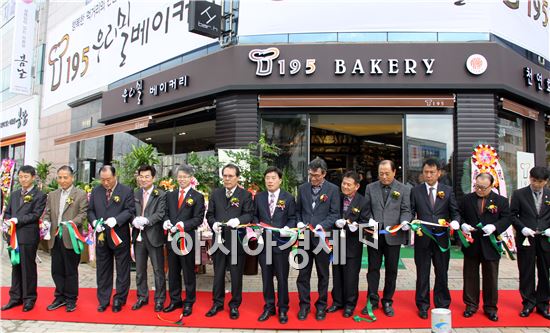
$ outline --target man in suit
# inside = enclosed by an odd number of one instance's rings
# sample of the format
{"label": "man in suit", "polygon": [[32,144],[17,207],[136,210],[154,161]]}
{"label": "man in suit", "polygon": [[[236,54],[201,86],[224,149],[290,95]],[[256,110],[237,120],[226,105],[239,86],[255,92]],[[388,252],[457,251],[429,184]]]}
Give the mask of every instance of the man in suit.
{"label": "man in suit", "polygon": [[315,230],[306,229],[304,241],[298,245],[303,249],[307,263],[299,272],[297,282],[300,308],[298,315],[298,320],[305,320],[310,312],[310,282],[312,269],[314,260],[318,278],[318,290],[319,296],[315,304],[317,320],[325,320],[328,294],[330,254],[323,249],[315,251],[321,240],[317,233],[324,231],[327,239],[335,222],[340,217],[340,194],[337,186],[325,180],[328,168],[326,162],[320,158],[316,158],[308,164],[309,181],[299,186],[298,192],[296,213],[298,225],[299,230],[309,226]]}
{"label": "man in suit", "polygon": [[11,287],[9,292],[10,300],[0,309],[3,311],[14,307],[23,304],[23,311],[26,312],[32,310],[35,304],[37,297],[37,273],[36,256],[39,240],[39,219],[42,215],[46,204],[46,195],[40,191],[33,185],[37,174],[33,166],[25,165],[18,170],[18,180],[22,188],[11,193],[9,202],[5,211],[4,218],[6,222],[15,224],[16,230],[16,235],[19,248],[19,254],[20,262],[12,265],[12,274]]}
{"label": "man in suit", "polygon": [[[546,167],[535,167],[530,170],[530,185],[514,191],[511,201],[511,211],[513,224],[516,230],[516,240],[520,285],[519,289],[522,298],[523,308],[520,313],[520,317],[527,317],[536,309],[544,317],[550,320],[549,304],[550,296],[550,284],[549,280],[550,260],[550,209],[550,191],[546,186],[550,174]],[[537,267],[538,283],[535,290],[535,266]]]}
{"label": "man in suit", "polygon": [[[64,165],[57,170],[57,181],[60,188],[50,193],[47,198],[46,210],[43,219],[43,224],[51,224],[50,231],[50,238],[48,241],[48,247],[51,251],[52,260],[51,263],[51,272],[55,285],[54,300],[46,309],[50,311],[57,309],[64,305],[66,306],[66,311],[69,312],[76,310],[76,303],[78,295],[79,284],[78,277],[78,266],[80,262],[80,255],[79,251],[74,249],[69,232],[70,225],[65,222],[72,221],[81,232],[82,228],[82,224],[86,216],[88,205],[87,195],[84,191],[73,186],[74,177],[72,167]],[[62,237],[56,237],[56,233]]]}
{"label": "man in suit", "polygon": [[[164,225],[164,229],[172,236],[177,236],[174,233],[181,229],[193,239],[193,241],[200,239],[195,237],[198,227],[203,223],[205,211],[205,203],[203,195],[191,187],[191,183],[194,173],[193,168],[184,164],[177,169],[177,181],[179,185],[178,191],[173,191],[167,194],[167,207]],[[185,247],[190,250],[188,254],[174,252],[174,249],[179,249],[179,244],[174,244],[177,242],[176,237],[167,243],[168,249],[168,254],[169,272],[168,270],[170,303],[163,311],[170,312],[178,308],[183,307],[183,316],[188,316],[192,314],[192,307],[196,300],[195,252],[200,250],[200,244],[197,243],[189,244]],[[182,301],[181,297],[182,291],[182,270],[185,283],[186,298]],[[179,242],[184,241],[181,237]]]}
{"label": "man in suit", "polygon": [[131,189],[117,181],[115,167],[106,164],[100,170],[100,176],[101,184],[93,189],[90,197],[88,213],[88,220],[91,221],[96,233],[96,256],[97,295],[99,303],[97,312],[104,312],[110,303],[113,285],[113,259],[116,259],[116,292],[114,296],[112,311],[118,313],[126,302],[130,285],[130,231],[129,224],[133,219],[135,210],[134,195]]}
{"label": "man in suit", "polygon": [[479,268],[480,264],[483,275],[483,309],[487,317],[492,321],[498,321],[497,309],[498,293],[498,273],[499,261],[501,256],[500,247],[496,242],[495,238],[507,229],[512,223],[508,199],[492,191],[494,179],[490,173],[480,173],[475,180],[475,192],[465,195],[461,204],[462,222],[461,228],[466,234],[471,234],[473,241],[468,247],[462,246],[462,250],[464,254],[463,275],[464,284],[463,299],[466,306],[463,316],[469,319],[478,309],[479,303],[480,283]]}
{"label": "man in suit", "polygon": [[[235,164],[227,164],[222,168],[223,183],[224,187],[215,189],[210,197],[206,216],[209,225],[215,234],[221,234],[223,241],[223,246],[230,251],[226,254],[218,249],[212,254],[214,269],[213,298],[213,305],[205,316],[211,317],[223,310],[225,295],[225,272],[228,266],[231,277],[231,289],[232,297],[229,303],[231,320],[239,317],[238,309],[242,301],[242,278],[244,270],[245,254],[243,246],[238,239],[245,236],[245,229],[234,230],[241,224],[248,224],[253,220],[254,208],[251,194],[238,186],[240,170]],[[232,249],[232,242],[236,242],[237,254]],[[234,264],[232,259],[237,260]]]}
{"label": "man in suit", "polygon": [[[295,210],[296,206],[294,197],[286,191],[280,188],[282,180],[282,171],[276,167],[268,167],[264,173],[264,179],[267,190],[257,194],[255,198],[255,206],[254,223],[264,222],[276,228],[283,228],[280,233],[273,233],[270,231],[264,231],[264,239],[267,239],[267,233],[271,233],[271,238],[275,240],[277,246],[272,246],[266,243],[259,259],[261,270],[263,286],[263,294],[265,303],[263,312],[257,320],[262,321],[267,320],[270,316],[275,315],[275,297],[273,277],[277,277],[278,296],[279,322],[283,324],[288,322],[289,297],[288,290],[289,260],[288,262],[291,247],[281,250],[279,246],[287,243],[291,234],[288,229],[296,227],[296,221]],[[268,256],[268,252],[271,252],[271,256]]]}
{"label": "man in suit", "polygon": [[[394,316],[393,301],[393,296],[395,292],[399,258],[401,245],[408,242],[410,226],[408,224],[411,218],[410,207],[410,191],[408,187],[395,179],[396,167],[393,161],[383,159],[378,166],[378,172],[379,180],[368,185],[365,194],[370,226],[378,223],[380,230],[401,224],[401,229],[394,234],[379,234],[378,249],[368,246],[368,270],[367,274],[368,288],[368,298],[373,309],[377,309],[379,300],[378,290],[382,260],[384,257],[385,271],[385,282],[382,300],[383,313],[390,317]],[[368,315],[367,305],[361,312]]]}
{"label": "man in suit", "polygon": [[[332,264],[333,280],[333,285],[332,294],[333,304],[327,310],[328,314],[334,312],[340,309],[344,309],[343,314],[345,318],[351,317],[357,304],[359,292],[359,275],[361,267],[363,248],[363,244],[360,240],[358,231],[359,224],[363,224],[368,222],[368,211],[365,207],[365,198],[358,191],[360,187],[360,179],[358,175],[355,171],[348,171],[343,176],[341,187],[341,208],[340,219],[336,220],[335,225],[337,229],[340,233],[333,233],[333,237],[337,237],[343,230],[345,238],[340,237],[339,250],[334,252],[339,258],[343,257],[340,251],[344,251],[345,263]],[[345,242],[345,246],[342,246],[342,242]]]}
{"label": "man in suit", "polygon": [[147,165],[143,165],[138,170],[139,183],[141,188],[134,192],[135,206],[135,217],[132,222],[132,243],[134,247],[136,266],[136,270],[137,302],[132,306],[132,310],[137,310],[148,303],[149,295],[149,291],[147,281],[147,262],[149,257],[153,268],[155,284],[154,302],[155,300],[154,312],[160,312],[163,308],[166,295],[166,283],[164,269],[164,253],[163,249],[165,237],[162,228],[166,205],[166,193],[154,186],[156,170],[153,166]]}
{"label": "man in suit", "polygon": [[[433,262],[435,275],[434,296],[434,304],[436,308],[449,308],[451,300],[448,284],[448,272],[450,256],[450,235],[449,228],[422,225],[422,237],[415,233],[414,250],[414,257],[417,273],[415,298],[419,317],[427,320],[430,306],[430,276],[431,262]],[[411,209],[412,217],[420,220],[437,224],[440,219],[450,222],[450,226],[455,230],[460,228],[459,220],[460,216],[457,203],[451,187],[438,182],[441,172],[439,162],[434,159],[427,159],[422,166],[423,183],[416,186],[411,190]],[[432,240],[427,234],[431,235],[436,241]]]}

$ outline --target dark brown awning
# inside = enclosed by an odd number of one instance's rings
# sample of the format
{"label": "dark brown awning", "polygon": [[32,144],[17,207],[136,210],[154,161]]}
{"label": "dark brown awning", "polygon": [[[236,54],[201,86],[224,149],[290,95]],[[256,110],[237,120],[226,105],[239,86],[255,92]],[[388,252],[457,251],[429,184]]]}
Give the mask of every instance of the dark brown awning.
{"label": "dark brown awning", "polygon": [[537,120],[538,120],[539,112],[533,109],[512,101],[505,98],[501,98],[502,104],[502,108],[530,119]]}
{"label": "dark brown awning", "polygon": [[68,135],[64,136],[54,139],[54,145],[58,145],[104,136],[111,135],[116,133],[125,132],[146,128],[148,127],[150,122],[152,118],[150,115],[141,117],[116,123],[108,125],[93,128]]}
{"label": "dark brown awning", "polygon": [[320,108],[349,107],[353,108],[378,107],[421,108],[443,108],[454,107],[455,103],[455,98],[454,94],[434,94],[418,95],[414,94],[400,95],[381,94],[373,95],[369,94],[329,95],[288,95],[272,94],[268,95],[259,95],[259,108]]}

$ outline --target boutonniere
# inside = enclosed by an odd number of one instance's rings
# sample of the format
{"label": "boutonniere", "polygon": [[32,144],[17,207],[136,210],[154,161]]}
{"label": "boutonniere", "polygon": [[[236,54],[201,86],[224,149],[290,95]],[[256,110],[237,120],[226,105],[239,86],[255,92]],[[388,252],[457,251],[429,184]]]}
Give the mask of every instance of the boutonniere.
{"label": "boutonniere", "polygon": [[391,193],[393,199],[398,199],[400,197],[401,193],[397,191],[393,191],[392,194]]}
{"label": "boutonniere", "polygon": [[281,209],[282,210],[284,210],[286,206],[285,205],[285,201],[283,200],[278,200],[277,203],[277,207]]}
{"label": "boutonniere", "polygon": [[74,201],[75,200],[71,197],[68,197],[66,200],[66,204],[69,205],[71,205]]}
{"label": "boutonniere", "polygon": [[545,201],[545,205],[550,206],[550,201],[546,200],[548,201]]}
{"label": "boutonniere", "polygon": [[185,201],[186,205],[186,206],[190,207],[193,206],[194,202],[195,201],[191,198],[189,198]]}
{"label": "boutonniere", "polygon": [[230,201],[232,207],[239,207],[239,199],[235,197],[232,197]]}
{"label": "boutonniere", "polygon": [[115,203],[119,203],[121,200],[119,196],[117,195],[116,194],[113,198],[113,200]]}
{"label": "boutonniere", "polygon": [[159,191],[156,189],[154,189],[152,193],[154,197],[155,196],[158,196],[159,195]]}
{"label": "boutonniere", "polygon": [[437,195],[440,199],[444,199],[445,195],[445,192],[443,191],[439,191],[438,190]]}
{"label": "boutonniere", "polygon": [[360,209],[356,207],[353,207],[352,209],[352,213],[356,214],[360,213]]}
{"label": "boutonniere", "polygon": [[494,204],[489,204],[491,205],[487,206],[487,209],[490,213],[495,214],[497,213],[498,209],[498,207]]}
{"label": "boutonniere", "polygon": [[30,203],[32,201],[33,197],[31,194],[28,194],[23,197],[23,202],[26,203]]}
{"label": "boutonniere", "polygon": [[326,202],[328,199],[328,195],[324,194],[322,194],[319,199],[320,199],[321,202]]}

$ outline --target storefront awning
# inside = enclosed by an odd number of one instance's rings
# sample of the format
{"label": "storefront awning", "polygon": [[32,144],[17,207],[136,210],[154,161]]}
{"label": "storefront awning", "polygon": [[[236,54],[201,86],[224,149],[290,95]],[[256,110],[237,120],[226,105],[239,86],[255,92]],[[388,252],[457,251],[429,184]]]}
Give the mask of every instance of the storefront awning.
{"label": "storefront awning", "polygon": [[324,108],[347,107],[357,108],[358,107],[393,107],[406,108],[410,107],[419,108],[443,108],[454,107],[455,102],[455,98],[454,94],[428,94],[424,95],[408,94],[400,95],[402,94],[380,94],[326,95],[286,95],[272,94],[268,95],[259,95],[259,108]]}
{"label": "storefront awning", "polygon": [[89,139],[110,135],[117,133],[131,131],[146,128],[148,127],[152,118],[151,116],[145,116],[137,118],[112,124],[93,128],[61,137],[54,139],[54,145],[58,145]]}
{"label": "storefront awning", "polygon": [[502,104],[502,108],[525,117],[536,121],[538,120],[539,112],[533,109],[512,101],[508,99],[504,98],[501,98]]}
{"label": "storefront awning", "polygon": [[18,135],[6,138],[2,138],[0,141],[0,147],[2,147],[22,143],[26,141],[26,135],[24,134],[20,135]]}

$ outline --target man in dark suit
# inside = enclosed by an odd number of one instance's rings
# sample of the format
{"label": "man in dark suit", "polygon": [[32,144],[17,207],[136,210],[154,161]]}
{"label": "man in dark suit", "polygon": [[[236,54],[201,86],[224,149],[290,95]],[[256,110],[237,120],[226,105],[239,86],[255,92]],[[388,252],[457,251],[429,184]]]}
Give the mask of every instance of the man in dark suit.
{"label": "man in dark suit", "polygon": [[[363,244],[360,240],[358,231],[359,224],[363,224],[368,222],[368,211],[365,207],[366,203],[365,199],[358,191],[360,187],[360,180],[358,174],[354,171],[348,171],[343,176],[341,187],[341,208],[340,219],[336,220],[335,225],[337,229],[341,233],[333,233],[334,238],[343,232],[345,237],[340,237],[339,245],[338,251],[334,250],[334,256],[338,255],[341,261],[344,256],[346,261],[336,264],[334,261],[332,266],[333,278],[333,285],[332,294],[333,304],[327,310],[328,314],[334,312],[340,309],[344,309],[343,316],[347,318],[352,316],[357,303],[359,292],[359,275],[361,267],[363,248]],[[344,241],[346,246],[341,246]]]}
{"label": "man in dark suit", "polygon": [[[378,224],[380,230],[401,224],[402,228],[393,235],[383,234],[379,235],[378,249],[368,246],[368,270],[367,274],[368,288],[368,297],[373,309],[377,309],[379,300],[378,290],[382,260],[384,257],[385,269],[385,282],[382,301],[383,313],[390,317],[394,315],[393,305],[393,296],[395,292],[399,258],[401,245],[408,243],[410,226],[408,224],[411,218],[410,207],[410,191],[408,187],[395,179],[396,167],[393,161],[384,160],[379,163],[378,170],[379,180],[368,185],[365,195],[370,225]],[[368,315],[367,305],[361,312]]]}
{"label": "man in dark suit", "polygon": [[[232,297],[229,303],[231,320],[239,317],[238,309],[242,301],[242,278],[244,270],[245,254],[243,246],[239,240],[245,236],[245,229],[234,230],[241,224],[248,224],[253,220],[254,208],[251,194],[238,186],[240,170],[235,164],[228,164],[222,168],[223,183],[224,187],[215,189],[210,197],[206,216],[209,225],[216,235],[214,236],[217,240],[217,234],[221,234],[223,244],[217,244],[226,248],[230,252],[226,254],[219,249],[215,250],[212,255],[214,268],[213,299],[213,305],[205,316],[211,317],[223,310],[225,295],[225,272],[228,266],[231,277],[231,289]],[[233,242],[236,242],[237,252],[231,250]]]}
{"label": "man in dark suit", "polygon": [[165,239],[162,225],[165,213],[166,203],[166,193],[154,186],[156,171],[154,167],[149,165],[144,165],[137,170],[141,189],[134,191],[135,207],[135,217],[132,223],[132,241],[134,248],[136,268],[137,302],[132,306],[132,310],[139,309],[148,303],[149,295],[149,291],[147,281],[147,264],[148,258],[150,258],[154,273],[155,287],[155,294],[154,296],[155,304],[154,308],[155,312],[160,312],[163,308],[166,295],[166,283],[164,269],[164,253],[163,248]]}
{"label": "man in dark suit", "polygon": [[[48,194],[45,214],[43,218],[43,224],[47,224],[51,223],[50,232],[50,238],[48,241],[48,247],[51,251],[52,260],[51,263],[51,273],[56,287],[54,294],[55,299],[46,309],[51,311],[65,305],[67,312],[75,311],[79,288],[78,273],[78,266],[80,262],[80,251],[74,249],[69,232],[69,225],[64,223],[71,221],[76,225],[79,231],[82,230],[82,224],[86,216],[88,205],[87,195],[84,191],[73,186],[73,171],[71,167],[67,166],[61,166],[57,172],[57,181],[60,188]],[[56,237],[56,233],[62,237]]]}
{"label": "man in dark suit", "polygon": [[11,193],[4,217],[7,223],[14,223],[16,230],[16,235],[19,248],[19,263],[14,264],[11,251],[9,256],[12,260],[12,274],[11,287],[9,292],[10,298],[9,302],[1,308],[2,311],[7,310],[16,306],[23,304],[23,311],[26,312],[32,310],[35,304],[37,297],[37,273],[36,256],[39,240],[39,219],[42,215],[46,204],[46,195],[40,191],[33,185],[37,174],[33,166],[25,165],[18,170],[18,180],[22,188]]}
{"label": "man in dark suit", "polygon": [[[435,275],[434,294],[434,304],[436,308],[449,308],[451,300],[448,284],[448,272],[450,256],[450,235],[449,228],[422,225],[422,237],[415,233],[414,250],[414,257],[417,273],[415,298],[419,317],[427,320],[430,306],[430,275],[431,263],[433,262]],[[460,215],[453,191],[451,187],[438,182],[441,172],[439,162],[434,159],[427,159],[422,166],[423,183],[416,186],[411,190],[411,209],[412,217],[420,220],[437,224],[440,219],[450,222],[450,226],[455,230],[460,228],[459,220]],[[429,237],[428,232],[436,241]]]}
{"label": "man in dark suit", "polygon": [[109,165],[105,165],[100,170],[100,176],[101,184],[93,189],[90,197],[88,213],[88,220],[91,221],[96,233],[96,256],[97,295],[99,303],[98,312],[104,312],[110,302],[113,285],[113,259],[116,259],[116,292],[114,296],[112,311],[118,313],[126,302],[130,285],[130,231],[129,224],[133,219],[135,210],[134,195],[131,189],[117,181],[115,168]]}
{"label": "man in dark suit", "polygon": [[[178,191],[173,191],[167,194],[167,207],[164,225],[164,229],[168,231],[172,240],[168,241],[167,245],[168,249],[168,254],[169,272],[168,270],[170,303],[163,311],[170,312],[178,308],[183,307],[183,316],[189,316],[192,312],[192,307],[196,300],[196,288],[195,255],[196,251],[200,251],[200,244],[194,242],[200,238],[195,238],[195,234],[199,226],[203,223],[205,211],[205,203],[203,195],[191,187],[191,182],[194,172],[193,168],[184,164],[177,169],[177,181],[179,185]],[[187,245],[188,253],[180,253],[180,242],[184,241],[184,235],[180,235],[179,241],[175,233],[181,229],[183,229],[184,233],[191,237],[194,243]],[[185,284],[186,298],[182,301],[181,297],[182,291],[182,270]]]}
{"label": "man in dark suit", "polygon": [[[523,308],[520,313],[520,317],[527,317],[536,309],[545,319],[550,319],[549,305],[550,295],[550,284],[549,280],[550,260],[550,209],[550,191],[546,186],[550,174],[546,167],[535,167],[530,170],[530,185],[514,191],[511,201],[511,211],[513,224],[516,230],[516,240],[520,285],[519,289],[522,298]],[[538,283],[535,290],[535,266],[537,267]]]}
{"label": "man in dark suit", "polygon": [[310,312],[310,282],[314,260],[318,278],[318,290],[319,296],[315,304],[317,320],[325,320],[328,294],[330,254],[321,248],[315,250],[319,245],[320,239],[316,233],[324,230],[326,237],[328,238],[334,224],[340,215],[340,194],[337,186],[325,180],[327,165],[325,161],[319,158],[315,158],[308,165],[309,182],[302,184],[298,190],[296,215],[298,220],[297,226],[300,230],[309,225],[315,232],[306,228],[304,242],[300,241],[299,247],[303,249],[307,263],[299,272],[297,282],[300,304],[298,315],[298,320],[305,320]]}
{"label": "man in dark suit", "polygon": [[461,228],[466,233],[471,234],[473,241],[468,247],[461,246],[464,254],[463,275],[464,285],[463,300],[466,305],[466,309],[463,314],[466,318],[473,316],[478,309],[479,303],[480,283],[479,268],[481,264],[483,275],[483,309],[488,318],[493,321],[497,321],[498,281],[498,270],[501,253],[500,245],[496,244],[495,238],[507,229],[512,223],[508,199],[492,191],[494,179],[490,173],[480,173],[475,180],[475,192],[465,195],[461,204],[462,222]]}
{"label": "man in dark suit", "polygon": [[264,178],[267,191],[258,193],[255,198],[255,206],[254,223],[264,222],[276,228],[283,228],[280,233],[268,231],[264,231],[263,238],[267,239],[268,232],[276,243],[276,246],[272,246],[266,242],[265,246],[260,255],[259,262],[260,262],[263,286],[263,294],[265,303],[263,312],[257,320],[262,321],[267,320],[270,316],[275,314],[275,295],[273,277],[277,277],[279,318],[279,322],[283,324],[288,322],[289,297],[288,290],[289,260],[288,262],[291,247],[281,250],[279,246],[288,243],[291,233],[288,229],[296,227],[296,221],[295,210],[296,206],[294,197],[285,190],[280,189],[282,178],[282,171],[276,167],[268,167],[264,173]]}

